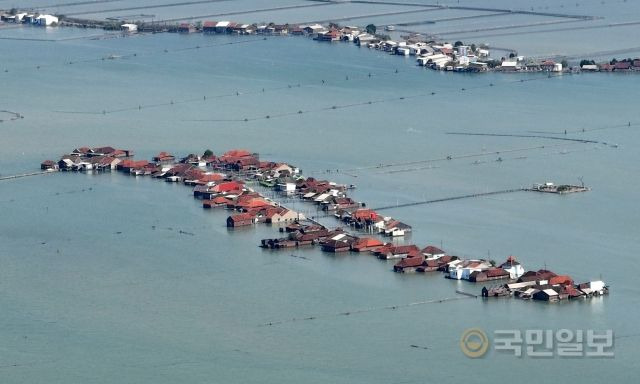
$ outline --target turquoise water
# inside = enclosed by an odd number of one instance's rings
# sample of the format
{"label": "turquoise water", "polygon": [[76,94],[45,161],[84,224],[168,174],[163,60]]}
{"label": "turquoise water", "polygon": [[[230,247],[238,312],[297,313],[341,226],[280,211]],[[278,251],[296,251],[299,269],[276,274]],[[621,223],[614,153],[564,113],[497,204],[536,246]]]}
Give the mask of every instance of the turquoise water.
{"label": "turquoise water", "polygon": [[[625,0],[542,0],[498,0],[486,1],[466,0],[421,1],[411,0],[354,2],[346,1],[327,2],[306,0],[229,0],[194,1],[146,0],[133,2],[122,1],[48,1],[35,0],[17,3],[13,0],[0,0],[0,8],[8,9],[17,6],[80,18],[111,19],[175,24],[182,21],[231,20],[244,23],[301,23],[337,21],[342,24],[363,26],[372,23],[381,28],[387,25],[398,25],[397,32],[391,34],[394,39],[410,31],[435,36],[439,39],[452,42],[459,40],[517,51],[521,55],[543,58],[559,55],[578,61],[583,58],[609,60],[613,57],[624,58],[640,55],[640,48],[636,37],[640,32],[640,2]],[[544,14],[505,13],[497,16],[494,9],[521,12],[536,12]],[[587,20],[573,19],[565,15],[589,16]],[[503,53],[497,50],[493,54],[499,58]]]}
{"label": "turquoise water", "polygon": [[[57,42],[4,40],[2,62],[0,108],[21,113],[25,119],[0,123],[0,175],[33,171],[43,159],[54,158],[81,145],[133,148],[141,159],[166,149],[179,155],[211,149],[216,153],[242,146],[262,153],[262,158],[289,161],[311,175],[359,185],[354,198],[376,206],[524,186],[549,180],[576,183],[581,176],[593,191],[566,197],[522,193],[388,210],[390,214],[414,226],[410,242],[439,245],[459,256],[503,259],[514,253],[528,269],[549,268],[582,280],[604,278],[613,290],[607,298],[551,305],[513,300],[482,301],[470,299],[385,310],[375,308],[455,296],[456,288],[478,293],[479,286],[444,279],[441,275],[401,275],[391,272],[392,264],[363,255],[325,255],[315,249],[301,251],[310,261],[258,249],[259,239],[276,236],[276,230],[267,226],[230,231],[224,227],[226,212],[203,210],[186,187],[122,175],[55,174],[0,182],[0,370],[2,382],[107,383],[122,381],[137,383],[211,382],[348,383],[457,382],[471,377],[474,382],[538,381],[541,369],[552,378],[569,380],[580,374],[583,382],[630,382],[636,369],[638,293],[633,266],[638,252],[637,170],[640,120],[633,96],[638,84],[635,75],[593,74],[559,76],[486,74],[475,76],[435,72],[416,67],[413,61],[343,44],[321,44],[301,38],[274,38],[153,35],[101,40],[64,40],[68,30],[57,30]],[[521,359],[493,352],[483,360],[469,360],[461,354],[457,343],[463,330],[475,326],[485,329],[613,329],[617,336],[614,359]],[[548,139],[447,135],[452,132],[564,135],[619,145],[579,144]],[[454,159],[407,166],[362,169],[326,175],[323,171],[448,157]],[[336,314],[368,308],[373,310],[344,317]],[[485,152],[486,156],[457,158],[465,154]],[[311,316],[318,319],[292,322],[286,320]],[[332,105],[365,104],[336,110]],[[100,60],[111,54],[121,58]]]}

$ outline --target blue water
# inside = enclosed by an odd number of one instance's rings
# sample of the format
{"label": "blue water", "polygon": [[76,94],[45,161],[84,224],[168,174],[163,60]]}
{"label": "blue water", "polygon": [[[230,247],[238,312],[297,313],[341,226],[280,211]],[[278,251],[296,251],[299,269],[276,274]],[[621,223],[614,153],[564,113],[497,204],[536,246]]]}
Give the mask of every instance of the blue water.
{"label": "blue water", "polygon": [[[584,382],[630,382],[638,366],[634,320],[638,315],[638,291],[633,266],[638,251],[637,170],[640,120],[633,95],[638,81],[635,75],[591,74],[561,76],[489,74],[473,76],[429,71],[415,66],[413,61],[345,44],[321,44],[302,38],[274,38],[153,35],[101,40],[65,40],[79,31],[61,30],[24,33],[56,36],[57,42],[2,40],[1,73],[0,108],[21,113],[25,119],[0,123],[0,175],[33,171],[43,159],[56,158],[78,146],[111,145],[134,150],[141,159],[165,149],[180,155],[212,149],[216,154],[239,146],[260,152],[265,159],[287,161],[300,166],[306,174],[359,185],[353,197],[376,206],[524,186],[549,180],[576,184],[581,176],[592,192],[567,196],[522,193],[388,210],[389,214],[411,224],[415,231],[406,242],[437,245],[456,255],[501,260],[514,253],[528,269],[548,268],[583,281],[602,277],[612,287],[609,297],[551,305],[513,300],[463,300],[384,310],[375,308],[457,296],[456,289],[477,293],[479,286],[444,279],[441,274],[401,275],[391,272],[392,264],[364,255],[326,255],[316,249],[296,250],[310,261],[257,248],[260,238],[276,236],[277,230],[266,226],[230,231],[225,228],[225,211],[203,211],[187,187],[116,174],[94,175],[60,173],[0,182],[0,375],[3,383],[42,382],[60,383],[293,382],[326,383],[458,382],[471,376],[474,382],[537,382],[541,369],[553,379],[572,380],[578,373]],[[613,329],[617,336],[614,359],[531,359],[493,353],[481,360],[468,360],[458,349],[459,336],[467,328],[498,329]],[[619,145],[579,144],[548,139],[447,135],[456,132],[564,135]],[[383,168],[369,166],[448,157],[454,159]],[[337,109],[330,108],[369,101],[381,102]],[[374,310],[349,316],[336,314],[362,309]],[[456,158],[465,154],[485,152],[486,156]],[[314,321],[287,321],[317,315]],[[352,171],[326,174],[326,169]]]}

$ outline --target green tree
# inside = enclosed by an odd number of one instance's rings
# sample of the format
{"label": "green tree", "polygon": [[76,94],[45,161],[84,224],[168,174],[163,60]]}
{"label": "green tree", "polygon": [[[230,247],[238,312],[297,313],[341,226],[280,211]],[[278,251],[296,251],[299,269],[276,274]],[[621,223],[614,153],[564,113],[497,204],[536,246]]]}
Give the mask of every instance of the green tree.
{"label": "green tree", "polygon": [[513,58],[517,56],[516,55],[514,52],[512,52],[509,54],[509,58]]}
{"label": "green tree", "polygon": [[569,64],[567,60],[565,59],[564,58],[561,62],[562,67],[564,68],[568,68],[569,66]]}
{"label": "green tree", "polygon": [[370,24],[366,26],[366,31],[368,34],[375,35],[377,29],[375,25],[374,24]]}
{"label": "green tree", "polygon": [[471,44],[470,48],[472,52],[475,52],[477,48],[475,44]]}
{"label": "green tree", "polygon": [[208,158],[213,156],[213,151],[212,151],[209,149],[208,149],[204,152],[203,157]]}
{"label": "green tree", "polygon": [[461,41],[457,41],[454,43],[454,47],[457,47],[463,45],[463,42]]}

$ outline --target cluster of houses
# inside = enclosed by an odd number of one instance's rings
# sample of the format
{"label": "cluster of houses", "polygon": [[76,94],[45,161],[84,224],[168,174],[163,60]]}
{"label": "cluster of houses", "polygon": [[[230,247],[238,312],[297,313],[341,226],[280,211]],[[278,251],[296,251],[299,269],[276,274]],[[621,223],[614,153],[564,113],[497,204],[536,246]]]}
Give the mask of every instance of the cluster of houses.
{"label": "cluster of houses", "polygon": [[520,275],[516,280],[512,280],[508,283],[489,288],[484,287],[482,291],[482,297],[513,296],[525,300],[535,300],[555,302],[562,300],[586,298],[608,294],[609,288],[602,280],[597,280],[584,283],[576,284],[570,276],[566,275],[559,275],[551,271],[544,269],[536,271],[528,271]]}
{"label": "cluster of houses", "polygon": [[299,169],[285,164],[275,164],[273,169],[261,169],[251,174],[263,187],[269,188],[288,196],[296,196],[302,201],[314,205],[318,211],[331,213],[343,223],[358,230],[394,237],[403,236],[413,231],[411,226],[389,216],[382,215],[371,209],[366,208],[366,204],[355,201],[347,196],[347,191],[356,187],[352,185],[342,185],[326,180],[318,180],[312,177],[306,178],[301,175]]}
{"label": "cluster of houses", "polygon": [[[450,255],[435,246],[400,245],[382,241],[379,236],[401,237],[412,230],[410,226],[390,217],[383,216],[348,197],[346,193],[352,186],[340,185],[329,181],[303,177],[299,168],[286,163],[260,161],[258,154],[242,149],[228,151],[218,157],[208,150],[202,155],[191,154],[179,159],[167,152],[161,152],[152,157],[151,161],[133,159],[133,151],[108,147],[80,147],[63,156],[57,161],[46,160],[41,163],[41,169],[47,171],[85,171],[100,172],[116,170],[134,176],[147,176],[192,187],[194,197],[202,200],[204,208],[224,208],[233,212],[227,217],[226,226],[235,228],[262,223],[278,224],[283,237],[262,240],[260,246],[269,249],[283,249],[317,244],[325,252],[335,253],[344,252],[368,253],[382,260],[398,259],[392,269],[399,273],[422,273],[440,271],[449,279],[482,282],[505,280],[506,284],[482,289],[483,297],[514,296],[519,298],[551,301],[605,294],[609,289],[600,280],[576,285],[570,277],[545,270],[527,272],[512,255],[501,265],[482,259],[464,259]],[[355,235],[341,228],[329,229],[316,221],[285,207],[251,188],[246,184],[255,183],[286,196],[293,196],[317,206],[319,212],[331,213],[342,223],[360,232],[367,232],[362,236]]]}
{"label": "cluster of houses", "polygon": [[58,25],[59,21],[58,17],[48,14],[44,14],[21,12],[17,12],[13,13],[2,13],[0,16],[0,20],[4,22],[9,22],[27,24],[37,25],[42,26],[53,26]]}
{"label": "cluster of houses", "polygon": [[523,275],[525,271],[515,257],[511,256],[503,263],[496,267],[495,262],[482,259],[463,259],[456,256],[449,255],[441,249],[434,246],[428,246],[421,249],[415,245],[401,246],[394,246],[389,244],[373,251],[375,255],[382,259],[401,258],[394,267],[395,272],[404,273],[440,271],[444,273],[446,278],[457,280],[464,280],[472,282],[482,282],[507,279],[511,280],[516,279]]}
{"label": "cluster of houses", "polygon": [[[333,42],[337,41],[352,42],[358,45],[400,56],[415,56],[418,65],[438,70],[461,72],[481,72],[490,71],[513,72],[561,72],[569,70],[564,64],[550,59],[538,60],[515,55],[497,60],[491,58],[488,46],[482,45],[478,47],[474,44],[466,45],[459,41],[454,43],[427,41],[419,35],[409,36],[406,40],[394,41],[387,36],[368,33],[364,29],[354,26],[340,26],[333,24],[326,26],[320,24],[300,25],[278,24],[243,24],[227,21],[207,21],[201,24],[184,23],[169,31],[184,33],[202,32],[209,34],[253,34],[281,36],[286,35],[308,36],[318,41]],[[573,69],[585,71],[627,71],[640,70],[640,59],[621,61],[601,64],[589,63]],[[123,30],[131,28],[123,26]]]}
{"label": "cluster of houses", "polygon": [[[358,45],[400,56],[415,56],[418,65],[438,70],[461,72],[482,72],[489,71],[512,72],[554,72],[573,71],[596,72],[602,71],[619,72],[640,71],[640,59],[627,59],[598,64],[588,60],[583,60],[579,67],[567,68],[567,63],[548,59],[538,60],[512,54],[507,58],[496,60],[491,58],[488,46],[466,45],[459,41],[453,43],[432,41],[415,34],[398,41],[392,40],[388,36],[369,32],[365,29],[354,26],[342,26],[332,23],[326,26],[321,24],[296,25],[269,23],[255,23],[251,24],[228,21],[205,21],[196,23],[183,23],[170,26],[142,22],[134,23],[128,22],[120,25],[121,30],[131,33],[139,31],[157,32],[161,31],[174,32],[186,34],[191,33],[248,35],[254,34],[261,35],[284,36],[288,35],[312,37],[314,40],[331,42],[338,41],[352,42]],[[59,21],[58,17],[53,15],[14,11],[0,14],[0,19],[5,22],[26,23],[47,26],[57,25]]]}
{"label": "cluster of houses", "polygon": [[64,156],[57,162],[47,160],[41,163],[41,170],[84,171],[107,171],[116,170],[135,176],[149,176],[171,182],[179,182],[192,187],[194,197],[202,199],[204,208],[223,207],[236,212],[227,218],[227,227],[236,227],[250,225],[261,222],[282,223],[305,219],[303,215],[288,209],[273,201],[264,197],[246,186],[243,180],[230,176],[229,172],[267,170],[278,169],[281,173],[294,171],[291,167],[269,162],[261,162],[257,155],[244,150],[232,150],[218,157],[209,152],[201,156],[192,154],[179,160],[173,155],[167,152],[160,152],[149,161],[132,159],[133,153],[129,150],[116,149],[112,147],[99,147],[95,148],[81,147]]}
{"label": "cluster of houses", "polygon": [[[295,35],[299,36],[303,35],[317,37],[318,33],[330,32],[329,30],[320,24],[302,25],[297,25],[293,26],[288,24],[264,23],[260,24],[256,23],[253,24],[239,23],[231,21],[206,21],[201,23],[182,23],[168,29],[168,32],[187,33],[222,34],[249,35],[255,34],[260,35],[269,35],[276,36]],[[144,30],[144,26],[140,26],[140,29]],[[128,29],[123,26],[123,29]]]}
{"label": "cluster of houses", "polygon": [[461,42],[457,42],[453,44],[447,42],[443,43],[422,40],[418,37],[414,37],[404,41],[383,40],[371,39],[366,35],[363,43],[363,37],[357,37],[354,41],[360,46],[364,45],[369,48],[383,51],[393,54],[403,56],[415,56],[417,65],[437,70],[464,72],[484,72],[491,68],[489,64],[490,51],[487,46],[477,47],[474,45],[466,45]]}
{"label": "cluster of houses", "polygon": [[592,72],[621,72],[640,71],[640,61],[639,57],[634,59],[626,59],[619,61],[615,60],[615,59],[605,63],[596,63],[592,61],[583,60],[580,67],[581,71]]}
{"label": "cluster of houses", "polygon": [[402,273],[439,271],[444,273],[446,278],[478,283],[502,280],[508,282],[490,288],[482,287],[482,297],[513,296],[525,300],[529,299],[554,302],[559,300],[583,298],[607,294],[609,289],[602,280],[597,280],[579,284],[575,284],[573,279],[567,275],[558,275],[548,270],[526,271],[514,256],[509,256],[503,264],[497,265],[492,261],[480,259],[476,260],[462,259],[456,256],[450,256],[437,247],[431,246],[421,249],[414,245],[404,246],[397,246],[386,244],[370,251],[380,258],[402,258],[399,262],[395,264],[394,271]]}
{"label": "cluster of houses", "polygon": [[564,68],[563,64],[549,59],[541,61],[527,58],[523,56],[515,56],[502,60],[495,68],[496,70],[504,72],[538,72],[542,71],[549,72],[563,72]]}
{"label": "cluster of houses", "polygon": [[124,161],[133,156],[133,152],[129,150],[116,149],[112,147],[99,147],[93,148],[85,147],[81,147],[75,149],[68,154],[61,157],[57,162],[50,160],[46,160],[41,163],[41,170],[48,171],[55,171],[59,170],[68,171],[90,171],[94,170],[99,171],[114,170]]}

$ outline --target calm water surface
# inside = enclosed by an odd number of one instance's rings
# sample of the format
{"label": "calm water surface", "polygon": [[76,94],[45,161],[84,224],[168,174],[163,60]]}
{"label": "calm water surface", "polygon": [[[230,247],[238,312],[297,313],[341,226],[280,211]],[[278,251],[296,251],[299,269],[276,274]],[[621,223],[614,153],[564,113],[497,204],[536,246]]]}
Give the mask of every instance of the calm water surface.
{"label": "calm water surface", "polygon": [[[216,154],[237,146],[259,151],[264,159],[283,160],[301,166],[306,174],[359,185],[354,197],[376,206],[522,186],[548,180],[577,183],[580,176],[594,190],[574,196],[550,196],[522,193],[389,210],[390,214],[414,226],[410,242],[439,245],[460,256],[502,259],[513,253],[530,269],[549,268],[582,280],[604,278],[613,292],[606,298],[552,305],[511,300],[462,300],[342,316],[338,313],[456,296],[455,289],[477,292],[480,286],[446,280],[440,275],[401,275],[391,272],[392,264],[363,255],[325,255],[315,249],[297,251],[310,261],[257,249],[260,238],[276,236],[275,228],[263,226],[232,231],[224,227],[226,212],[202,210],[187,187],[116,174],[90,175],[65,173],[0,182],[0,375],[3,383],[112,383],[239,382],[320,383],[473,382],[537,382],[541,372],[558,380],[630,382],[638,368],[635,320],[640,314],[634,263],[640,250],[638,239],[637,171],[640,121],[635,100],[637,76],[606,74],[547,76],[490,74],[471,76],[425,71],[407,60],[343,44],[320,44],[301,38],[268,39],[164,35],[99,40],[71,39],[78,30],[24,31],[59,42],[2,40],[1,78],[0,108],[21,113],[25,119],[0,123],[0,174],[5,175],[31,171],[45,158],[55,158],[81,145],[133,148],[142,159],[166,149],[180,155],[212,149]],[[464,358],[458,347],[459,336],[467,327],[494,329],[613,329],[617,336],[614,359],[533,359],[493,353],[480,361]],[[447,135],[451,132],[565,135],[570,138],[583,138],[601,142],[593,145],[537,138]],[[326,174],[330,170],[448,157],[454,160]],[[265,323],[311,316],[319,318],[269,326]],[[487,155],[463,159],[457,156],[483,153]],[[358,103],[364,105],[335,109],[330,107]]]}

